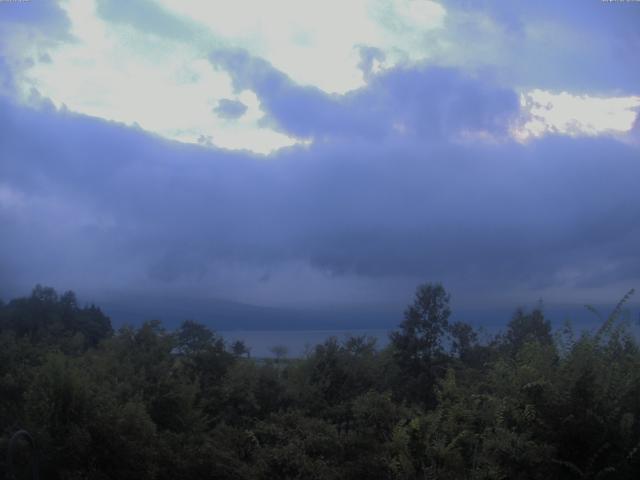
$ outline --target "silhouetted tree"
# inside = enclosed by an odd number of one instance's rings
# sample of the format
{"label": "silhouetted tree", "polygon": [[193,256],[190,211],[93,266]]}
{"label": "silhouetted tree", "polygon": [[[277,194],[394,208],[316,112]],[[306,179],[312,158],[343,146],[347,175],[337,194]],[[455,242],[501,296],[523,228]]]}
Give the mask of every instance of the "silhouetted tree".
{"label": "silhouetted tree", "polygon": [[450,297],[441,284],[424,284],[417,288],[413,304],[405,312],[405,319],[400,325],[400,330],[392,333],[390,337],[394,352],[394,357],[404,376],[403,384],[406,396],[414,400],[421,400],[428,405],[432,405],[434,400],[433,389],[436,378],[443,372],[438,372],[444,352],[442,342],[448,327],[448,319],[450,315],[449,301]]}
{"label": "silhouetted tree", "polygon": [[468,361],[477,345],[477,334],[471,325],[463,322],[455,322],[449,326],[449,332],[451,339],[451,344],[452,352],[456,355],[463,361]]}
{"label": "silhouetted tree", "polygon": [[522,348],[526,343],[534,341],[545,345],[549,345],[553,343],[553,337],[551,331],[551,325],[549,321],[545,319],[543,312],[541,308],[536,308],[530,313],[525,313],[524,309],[518,308],[507,326],[507,331],[504,338],[506,345],[511,352],[516,352]]}
{"label": "silhouetted tree", "polygon": [[240,340],[237,340],[232,344],[231,349],[234,355],[239,356],[237,357],[246,356],[248,359],[250,356],[250,348],[246,345],[244,341]]}
{"label": "silhouetted tree", "polygon": [[270,352],[274,355],[276,363],[280,363],[281,361],[287,357],[289,351],[287,347],[284,345],[276,345],[270,348]]}

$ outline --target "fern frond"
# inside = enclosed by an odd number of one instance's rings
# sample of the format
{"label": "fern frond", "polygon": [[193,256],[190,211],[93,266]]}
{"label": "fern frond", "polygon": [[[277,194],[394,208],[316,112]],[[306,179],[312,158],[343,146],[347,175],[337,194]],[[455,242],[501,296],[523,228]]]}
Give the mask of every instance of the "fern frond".
{"label": "fern frond", "polygon": [[601,322],[601,323],[605,321],[604,317],[602,315],[596,308],[591,305],[584,305],[584,307],[596,316]]}
{"label": "fern frond", "polygon": [[594,477],[596,480],[605,476],[616,472],[616,468],[614,467],[605,467],[597,473],[595,477]]}
{"label": "fern frond", "polygon": [[610,446],[611,445],[607,442],[606,442],[592,455],[587,464],[586,471],[588,473],[593,471],[594,470],[594,466],[597,459],[602,456],[602,455]]}
{"label": "fern frond", "polygon": [[621,312],[624,305],[635,292],[635,289],[630,289],[618,303],[602,326],[601,326],[596,335],[596,341],[599,341],[601,337],[609,331],[619,316]]}
{"label": "fern frond", "polygon": [[637,443],[635,447],[630,450],[626,457],[627,462],[628,461],[632,460],[632,459],[640,449],[640,442]]}
{"label": "fern frond", "polygon": [[568,461],[555,459],[552,459],[551,462],[564,467],[571,471],[575,474],[580,478],[584,478],[585,476],[581,469],[578,467],[573,463]]}

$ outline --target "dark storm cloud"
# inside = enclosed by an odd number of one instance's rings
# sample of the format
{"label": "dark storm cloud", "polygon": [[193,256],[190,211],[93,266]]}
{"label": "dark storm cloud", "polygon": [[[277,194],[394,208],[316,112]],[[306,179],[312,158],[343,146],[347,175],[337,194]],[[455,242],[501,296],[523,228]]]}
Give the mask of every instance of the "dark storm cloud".
{"label": "dark storm cloud", "polygon": [[14,82],[13,76],[9,67],[6,60],[0,55],[0,92],[13,92],[15,87]]}
{"label": "dark storm cloud", "polygon": [[298,137],[327,139],[338,138],[374,140],[392,136],[401,136],[403,140],[452,137],[466,131],[488,131],[495,135],[504,135],[510,122],[518,114],[518,96],[511,90],[497,87],[478,77],[472,77],[452,68],[429,67],[399,68],[371,78],[368,87],[343,95],[330,95],[314,87],[300,86],[262,59],[252,57],[242,50],[218,50],[211,57],[213,64],[229,71],[238,90],[249,88],[256,92],[267,115],[266,122],[287,133]]}
{"label": "dark storm cloud", "polygon": [[213,109],[214,113],[222,118],[229,119],[236,119],[242,116],[247,110],[247,106],[241,102],[236,100],[227,99],[223,99],[218,102],[217,106]]}
{"label": "dark storm cloud", "polygon": [[[54,1],[31,1],[27,2],[0,2],[0,95],[10,96],[16,93],[16,81],[20,73],[30,68],[37,62],[48,62],[50,58],[46,50],[62,42],[72,41],[72,37],[69,33],[70,22],[65,12]],[[35,56],[34,51],[38,52]]]}
{"label": "dark storm cloud", "polygon": [[[493,49],[505,48],[501,58],[491,60],[496,53],[492,52],[489,62],[499,69],[501,79],[509,84],[527,88],[538,88],[595,94],[638,94],[640,73],[640,4],[636,2],[612,2],[589,0],[518,2],[455,0],[446,4],[448,11],[446,26],[455,42],[463,49],[466,44],[473,53],[475,45],[485,45]],[[484,23],[472,14],[483,14],[497,25],[486,32],[479,27]]]}
{"label": "dark storm cloud", "polygon": [[0,25],[37,25],[38,29],[41,33],[53,36],[65,36],[70,25],[69,20],[64,12],[56,2],[52,1],[28,1],[26,2],[4,2],[0,3]]}
{"label": "dark storm cloud", "polygon": [[378,48],[365,46],[360,46],[359,51],[361,60],[358,66],[363,73],[365,80],[369,80],[373,72],[374,62],[377,61],[382,61],[385,59],[385,55],[383,51]]}
{"label": "dark storm cloud", "polygon": [[[282,265],[298,262],[337,278],[374,278],[381,292],[398,279],[442,280],[472,290],[596,287],[640,278],[636,247],[640,239],[639,148],[608,138],[547,137],[524,145],[506,139],[506,127],[518,112],[515,92],[493,86],[489,80],[442,68],[402,68],[374,78],[367,87],[342,97],[328,95],[309,87],[300,87],[266,63],[235,51],[215,53],[213,60],[231,71],[237,87],[256,90],[269,122],[294,135],[320,139],[310,146],[285,149],[267,158],[241,153],[169,142],[136,129],[54,109],[27,109],[2,98],[0,108],[0,220],[3,225],[0,249],[1,282],[31,284],[53,278],[58,282],[113,285],[144,281],[146,289],[161,284],[216,285],[216,270],[253,272],[256,286],[273,284]],[[457,135],[470,131],[487,131],[494,141],[468,143]],[[292,281],[280,300],[312,288]]]}

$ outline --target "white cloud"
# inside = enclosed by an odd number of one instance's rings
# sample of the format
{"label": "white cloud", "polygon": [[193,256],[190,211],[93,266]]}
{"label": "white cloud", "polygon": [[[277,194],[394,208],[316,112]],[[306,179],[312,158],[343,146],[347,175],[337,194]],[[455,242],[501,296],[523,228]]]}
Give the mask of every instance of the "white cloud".
{"label": "white cloud", "polygon": [[533,90],[521,94],[521,107],[526,115],[526,121],[514,131],[514,136],[521,140],[525,140],[552,133],[574,136],[593,136],[603,134],[623,134],[629,132],[632,128],[640,106],[640,97],[636,96],[616,97],[599,97],[584,95],[573,95],[567,92],[555,93],[543,90]]}
{"label": "white cloud", "polygon": [[342,93],[365,85],[362,74],[358,67],[360,61],[358,46],[365,45],[380,48],[387,56],[389,66],[403,59],[425,59],[428,46],[424,40],[424,33],[443,26],[445,11],[438,3],[427,0],[410,0],[395,2],[376,0],[324,1],[277,0],[269,2],[257,2],[252,0],[214,1],[205,4],[197,0],[156,0],[165,8],[206,27],[218,38],[229,45],[244,48],[254,55],[262,57],[300,84],[312,85],[332,93]]}
{"label": "white cloud", "polygon": [[[418,62],[427,59],[435,64],[469,65],[469,55],[478,59],[476,63],[499,63],[495,56],[504,54],[504,31],[486,15],[454,12],[449,15],[440,4],[429,0],[408,0],[404,1],[362,0],[317,2],[296,0],[252,1],[153,0],[170,15],[194,29],[192,39],[153,34],[130,23],[112,23],[97,15],[95,0],[62,0],[76,41],[47,47],[47,61],[40,61],[43,51],[25,40],[25,31],[9,28],[3,52],[11,60],[24,101],[28,101],[34,88],[60,108],[63,104],[72,111],[138,126],[164,137],[182,142],[210,144],[229,149],[244,149],[265,154],[301,141],[269,128],[264,122],[259,99],[251,91],[235,92],[227,72],[214,68],[206,57],[213,47],[245,48],[251,55],[264,58],[299,84],[313,85],[327,92],[340,94],[365,85],[360,67],[359,46],[378,47],[384,54],[384,60],[376,59],[372,70],[378,72],[403,62]],[[573,135],[595,135],[627,132],[631,129],[640,105],[640,97],[592,97],[530,89],[522,94],[522,107],[527,119],[513,130],[514,136],[522,141],[550,133]],[[242,101],[249,109],[239,119],[226,119],[216,115],[214,108],[222,98]],[[450,35],[470,30],[480,41],[463,47]],[[411,126],[397,125],[399,132]],[[472,135],[465,139],[475,141],[476,137]]]}
{"label": "white cloud", "polygon": [[25,100],[33,87],[52,100],[57,107],[64,105],[72,111],[129,124],[137,124],[144,129],[170,139],[196,144],[202,136],[210,137],[216,146],[235,149],[241,148],[260,153],[266,153],[297,142],[293,139],[257,124],[262,114],[255,95],[241,96],[251,108],[241,121],[231,123],[216,116],[212,110],[220,98],[236,98],[227,72],[215,70],[194,46],[170,39],[164,39],[138,31],[128,26],[116,25],[101,20],[96,14],[95,2],[87,0],[67,0],[63,5],[72,23],[72,33],[78,41],[64,44],[49,51],[51,61],[39,63],[24,71],[19,83]]}
{"label": "white cloud", "polygon": [[[423,34],[442,26],[445,10],[438,4],[428,0],[416,0],[394,3],[364,0],[345,2],[302,2],[298,0],[217,2],[205,3],[193,0],[157,0],[159,6],[179,18],[193,23],[194,38],[180,40],[170,36],[154,35],[129,24],[111,23],[97,15],[95,0],[63,0],[61,4],[71,21],[71,32],[77,41],[60,45],[48,51],[51,61],[39,62],[20,73],[18,84],[25,102],[33,88],[52,100],[56,106],[89,115],[139,126],[164,137],[184,142],[212,144],[220,147],[266,153],[300,142],[259,123],[263,114],[258,100],[251,92],[235,93],[227,72],[214,69],[205,57],[212,45],[246,48],[250,54],[264,58],[299,83],[316,86],[328,92],[341,93],[364,85],[358,46],[376,46],[385,52],[387,61],[377,64],[375,69],[388,68],[398,61],[425,58]],[[248,105],[248,113],[233,121],[217,117],[212,110],[221,98],[237,99]]]}

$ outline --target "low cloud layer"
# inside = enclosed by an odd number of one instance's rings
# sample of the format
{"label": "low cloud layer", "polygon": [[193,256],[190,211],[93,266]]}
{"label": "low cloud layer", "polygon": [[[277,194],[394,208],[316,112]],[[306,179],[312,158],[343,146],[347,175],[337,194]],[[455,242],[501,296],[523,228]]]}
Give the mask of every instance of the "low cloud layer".
{"label": "low cloud layer", "polygon": [[[636,250],[640,240],[640,152],[636,127],[627,133],[567,136],[550,129],[542,136],[519,143],[512,132],[531,119],[520,101],[519,84],[498,64],[477,70],[434,62],[405,62],[388,69],[375,70],[375,62],[384,61],[384,53],[373,47],[358,50],[366,85],[343,94],[332,94],[312,85],[302,85],[268,61],[240,48],[215,46],[208,52],[207,65],[229,76],[232,94],[254,96],[262,114],[259,124],[300,143],[266,155],[219,148],[209,140],[202,146],[174,142],[136,127],[76,113],[55,105],[35,88],[27,100],[17,101],[17,57],[6,52],[0,59],[0,219],[0,297],[21,293],[38,282],[99,297],[115,292],[161,296],[169,292],[176,298],[220,298],[267,305],[405,304],[417,282],[443,281],[460,305],[492,305],[544,298],[551,301],[597,302],[614,300],[630,287],[640,286],[640,261]],[[530,35],[517,10],[478,7],[473,15],[487,14],[510,35]],[[207,110],[230,123],[249,114],[247,105],[230,96]],[[142,28],[133,10],[111,11],[102,2],[104,15],[118,15],[117,21]],[[635,59],[620,77],[620,92],[640,96],[628,78],[639,66]],[[47,42],[63,41],[66,24],[62,15]],[[593,92],[612,90],[595,77]],[[625,21],[615,16],[627,38],[634,38]],[[188,24],[180,22],[179,38],[187,36]],[[170,31],[170,17],[160,16],[161,25]],[[580,32],[594,19],[575,22]],[[143,26],[150,31],[160,25],[152,22]]]}
{"label": "low cloud layer", "polygon": [[[506,121],[517,113],[514,93],[443,69],[406,69],[378,78],[371,86],[346,98],[333,99],[312,89],[299,88],[264,63],[266,81],[252,71],[252,86],[264,103],[269,120],[288,133],[320,139],[309,146],[286,149],[269,157],[171,143],[136,129],[59,110],[24,108],[2,99],[1,120],[0,210],[4,227],[0,259],[5,287],[43,281],[97,288],[181,289],[249,301],[284,303],[300,298],[330,302],[334,284],[353,289],[354,302],[377,298],[378,293],[424,280],[443,280],[456,288],[459,296],[473,298],[475,292],[502,292],[508,296],[536,296],[545,291],[608,290],[636,282],[640,277],[636,248],[640,238],[639,156],[637,147],[608,138],[573,138],[548,136],[524,145],[503,137]],[[500,141],[462,141],[458,132],[484,130]],[[282,106],[295,97],[298,114]],[[395,128],[400,121],[409,126],[403,133]]]}

